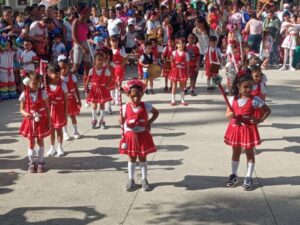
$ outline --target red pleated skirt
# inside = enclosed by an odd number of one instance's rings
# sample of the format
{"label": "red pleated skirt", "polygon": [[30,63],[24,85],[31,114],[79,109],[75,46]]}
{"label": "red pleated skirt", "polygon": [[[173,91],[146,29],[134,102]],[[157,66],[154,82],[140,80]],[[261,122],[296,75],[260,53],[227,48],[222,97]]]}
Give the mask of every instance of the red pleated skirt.
{"label": "red pleated skirt", "polygon": [[92,103],[98,103],[103,104],[109,101],[113,101],[112,100],[109,89],[104,87],[105,86],[100,86],[100,87],[96,85],[92,85],[91,90],[88,96],[87,101],[87,102]]}
{"label": "red pleated skirt", "polygon": [[186,82],[188,80],[189,76],[188,76],[186,68],[173,68],[170,73],[169,75],[169,79],[174,82],[178,82],[176,81],[182,82]]}
{"label": "red pleated skirt", "polygon": [[[153,139],[149,131],[146,131],[137,133],[129,131],[125,133],[125,139],[120,141],[119,152],[121,154],[126,154],[130,156],[141,156],[143,157],[148,155],[149,154],[157,151],[157,149],[153,141]],[[128,146],[126,150],[122,149],[121,147],[124,141],[127,145]]]}
{"label": "red pleated skirt", "polygon": [[74,94],[68,94],[68,113],[70,116],[74,116],[79,115],[80,111],[80,106],[79,106],[75,97]]}
{"label": "red pleated skirt", "polygon": [[67,124],[67,120],[65,116],[65,111],[64,106],[65,108],[64,104],[55,104],[51,105],[51,118],[52,126],[54,129],[58,129],[63,127]]}
{"label": "red pleated skirt", "polygon": [[19,131],[19,134],[27,138],[29,138],[30,134],[30,124],[31,122],[32,130],[32,137],[35,138],[40,138],[38,139],[44,138],[50,135],[51,133],[50,129],[47,126],[47,120],[48,122],[47,116],[44,116],[40,117],[40,122],[35,122],[32,120],[27,119],[29,118],[24,118]]}
{"label": "red pleated skirt", "polygon": [[233,147],[241,147],[247,150],[248,149],[252,149],[256,146],[261,144],[260,136],[256,125],[254,124],[244,125],[237,125],[234,120],[231,120],[226,131],[224,138],[224,142],[228,145],[232,146]]}

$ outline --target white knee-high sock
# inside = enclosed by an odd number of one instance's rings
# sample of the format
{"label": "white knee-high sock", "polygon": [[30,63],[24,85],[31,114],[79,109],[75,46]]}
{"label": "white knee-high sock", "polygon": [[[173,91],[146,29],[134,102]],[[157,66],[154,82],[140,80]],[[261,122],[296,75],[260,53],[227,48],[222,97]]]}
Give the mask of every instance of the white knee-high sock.
{"label": "white knee-high sock", "polygon": [[100,122],[104,121],[105,111],[104,110],[100,110],[100,121],[99,119]]}
{"label": "white knee-high sock", "polygon": [[181,98],[181,102],[184,102],[185,100],[185,98],[184,100],[185,96],[184,92],[180,92]]}
{"label": "white knee-high sock", "polygon": [[40,146],[42,147],[39,147],[38,152],[38,162],[44,162],[44,146]]}
{"label": "white knee-high sock", "polygon": [[63,132],[64,134],[68,134],[68,128],[66,124],[63,128]]}
{"label": "white knee-high sock", "polygon": [[113,99],[114,99],[114,92],[115,94],[114,90],[110,90],[110,94]]}
{"label": "white knee-high sock", "polygon": [[294,55],[294,50],[291,49],[289,53],[289,65],[291,69],[292,67]]}
{"label": "white knee-high sock", "polygon": [[211,86],[211,82],[208,78],[207,82],[207,86],[210,87]]}
{"label": "white knee-high sock", "polygon": [[117,88],[115,91],[115,103],[118,104],[119,102],[119,91]]}
{"label": "white knee-high sock", "polygon": [[237,176],[237,173],[239,165],[239,161],[233,161],[232,159],[231,164],[232,170],[232,174],[236,174]]}
{"label": "white knee-high sock", "polygon": [[72,124],[73,128],[73,132],[76,133],[78,133],[78,129],[77,124]]}
{"label": "white knee-high sock", "polygon": [[247,171],[247,175],[245,176],[249,177],[252,177],[253,171],[254,171],[255,163],[248,163]]}
{"label": "white knee-high sock", "polygon": [[142,176],[142,180],[147,179],[147,162],[140,162],[139,165],[140,163],[140,167]]}
{"label": "white knee-high sock", "polygon": [[128,173],[129,179],[135,180],[134,179],[135,170],[136,166],[136,162],[132,162],[128,161]]}
{"label": "white knee-high sock", "polygon": [[92,109],[92,120],[96,120],[97,118],[97,110]]}
{"label": "white knee-high sock", "polygon": [[28,154],[29,162],[32,163],[34,162],[34,150],[29,148],[28,149]]}

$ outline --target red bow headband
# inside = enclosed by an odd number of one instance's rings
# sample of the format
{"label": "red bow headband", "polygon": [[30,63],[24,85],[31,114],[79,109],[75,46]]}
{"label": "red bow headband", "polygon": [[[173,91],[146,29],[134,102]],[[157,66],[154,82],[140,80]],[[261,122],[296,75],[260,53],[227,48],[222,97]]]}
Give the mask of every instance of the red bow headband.
{"label": "red bow headband", "polygon": [[123,88],[126,93],[129,93],[131,88],[135,86],[140,87],[143,92],[144,92],[145,88],[146,88],[145,84],[141,81],[137,79],[133,79],[129,81],[124,85],[124,87]]}

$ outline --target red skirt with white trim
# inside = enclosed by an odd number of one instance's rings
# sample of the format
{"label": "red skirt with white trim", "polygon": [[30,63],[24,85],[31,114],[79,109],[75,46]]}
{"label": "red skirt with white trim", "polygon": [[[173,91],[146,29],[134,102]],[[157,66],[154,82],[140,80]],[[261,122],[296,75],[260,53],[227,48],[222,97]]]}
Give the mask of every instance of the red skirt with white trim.
{"label": "red skirt with white trim", "polygon": [[247,125],[248,124],[244,124],[238,125],[240,124],[235,124],[235,120],[231,120],[229,124],[225,134],[224,139],[225,144],[229,145],[233,147],[241,147],[247,150],[248,149],[252,149],[256,146],[261,144],[260,136],[256,125],[255,124],[251,124]]}
{"label": "red skirt with white trim", "polygon": [[186,68],[175,68],[177,67],[173,68],[172,69],[169,75],[169,80],[173,81],[174,82],[178,82],[176,81],[182,82],[186,82],[188,80],[189,76],[188,76]]}
{"label": "red skirt with white trim", "polygon": [[[144,157],[151,153],[158,151],[153,141],[153,139],[149,131],[139,132],[138,133],[129,131],[125,133],[125,139],[120,141],[119,152],[121,154],[126,154],[133,157],[136,156],[140,156]],[[127,144],[127,149],[122,149],[121,147],[124,142]]]}
{"label": "red skirt with white trim", "polygon": [[80,111],[80,106],[79,106],[75,97],[74,94],[68,94],[68,113],[70,116],[74,116],[79,115]]}
{"label": "red skirt with white trim", "polygon": [[103,104],[109,101],[112,101],[112,97],[111,97],[109,89],[102,86],[100,87],[96,85],[92,85],[91,90],[86,100],[87,102],[92,103],[98,103]]}
{"label": "red skirt with white trim", "polygon": [[65,114],[65,108],[64,104],[58,103],[59,104],[55,104],[51,105],[51,120],[52,126],[54,129],[58,129],[63,127],[67,124],[67,120]]}
{"label": "red skirt with white trim", "polygon": [[23,136],[24,137],[29,138],[30,136],[30,128],[32,131],[32,137],[35,138],[40,138],[38,139],[44,138],[50,135],[51,133],[51,131],[48,126],[48,120],[47,115],[41,117],[40,118],[39,122],[35,122],[31,119],[25,118],[24,119],[19,130],[19,134]]}

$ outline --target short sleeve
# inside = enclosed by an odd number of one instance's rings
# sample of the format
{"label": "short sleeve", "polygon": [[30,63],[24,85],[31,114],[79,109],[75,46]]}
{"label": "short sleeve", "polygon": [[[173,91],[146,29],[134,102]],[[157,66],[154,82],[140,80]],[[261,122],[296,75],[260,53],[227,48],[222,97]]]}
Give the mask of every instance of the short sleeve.
{"label": "short sleeve", "polygon": [[142,63],[144,60],[144,56],[143,54],[140,58],[139,62]]}
{"label": "short sleeve", "polygon": [[77,83],[78,82],[77,78],[75,74],[72,74],[72,79],[74,83]]}
{"label": "short sleeve", "polygon": [[120,51],[120,55],[124,58],[128,57],[127,56],[127,54],[123,46]]}
{"label": "short sleeve", "polygon": [[152,111],[153,107],[151,103],[149,103],[145,102],[145,106],[147,113],[150,113]]}
{"label": "short sleeve", "polygon": [[45,90],[42,90],[42,96],[43,100],[44,100],[48,99],[48,95]]}
{"label": "short sleeve", "polygon": [[62,83],[61,88],[62,86],[62,89],[65,94],[69,92],[68,91],[67,87],[65,83]]}
{"label": "short sleeve", "polygon": [[92,76],[93,74],[93,69],[90,69],[89,72],[89,74],[87,75]]}
{"label": "short sleeve", "polygon": [[187,62],[191,61],[190,60],[189,54],[187,53],[185,53],[186,56],[185,57]]}
{"label": "short sleeve", "polygon": [[25,102],[25,92],[23,91],[20,96],[19,99],[20,102]]}
{"label": "short sleeve", "polygon": [[233,96],[229,97],[228,101],[229,99],[229,104],[232,106],[233,105],[234,97],[235,96]]}
{"label": "short sleeve", "polygon": [[253,98],[252,104],[254,108],[261,108],[264,104],[265,106],[265,102],[260,98],[256,96]]}

